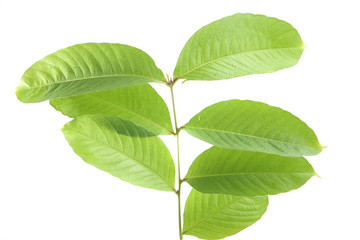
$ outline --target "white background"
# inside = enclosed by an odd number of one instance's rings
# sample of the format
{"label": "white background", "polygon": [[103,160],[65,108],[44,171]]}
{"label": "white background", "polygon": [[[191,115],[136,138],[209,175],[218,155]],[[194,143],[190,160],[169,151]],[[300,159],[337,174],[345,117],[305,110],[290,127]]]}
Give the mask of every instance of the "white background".
{"label": "white background", "polygon": [[[70,148],[59,130],[69,119],[52,109],[48,103],[24,104],[17,101],[14,91],[23,72],[36,61],[57,50],[77,43],[92,42],[116,42],[132,45],[147,52],[165,72],[172,73],[179,53],[186,41],[197,29],[210,22],[238,12],[248,12],[268,15],[288,21],[299,31],[307,47],[299,63],[294,67],[271,74],[255,75],[224,81],[202,82],[189,81],[184,84],[177,84],[175,90],[179,123],[184,124],[195,114],[205,107],[218,101],[232,99],[247,99],[261,101],[286,109],[299,117],[315,130],[322,145],[329,146],[320,155],[308,158],[322,179],[312,178],[302,189],[271,197],[268,211],[261,220],[242,232],[228,239],[256,240],[261,239],[291,240],[316,239],[337,239],[360,240],[360,202],[359,115],[360,23],[358,1],[287,0],[209,1],[116,1],[36,0],[30,1],[0,0],[0,97],[1,115],[0,122],[0,240],[89,240],[152,239],[161,240],[178,239],[176,194],[139,188],[121,181],[84,163]],[[181,169],[183,177],[194,158],[209,146],[183,132],[181,136]],[[169,104],[170,94],[166,86],[153,85]],[[175,156],[175,139],[171,136],[163,138]],[[185,183],[183,204],[190,189]],[[186,240],[196,239],[185,235]]]}

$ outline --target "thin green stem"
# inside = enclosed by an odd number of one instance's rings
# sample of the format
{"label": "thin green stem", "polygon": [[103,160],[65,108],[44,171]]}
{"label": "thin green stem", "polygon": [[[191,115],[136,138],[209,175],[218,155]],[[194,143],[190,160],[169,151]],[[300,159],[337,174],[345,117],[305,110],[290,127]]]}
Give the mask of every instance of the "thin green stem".
{"label": "thin green stem", "polygon": [[179,232],[179,236],[180,240],[184,239],[183,238],[182,229],[182,223],[181,200],[181,183],[182,183],[180,171],[180,160],[179,141],[179,133],[180,129],[178,128],[177,121],[175,106],[174,96],[173,89],[173,84],[172,81],[169,85],[171,93],[173,110],[176,133],[175,136],[176,136],[177,146],[177,165],[178,174],[177,172],[178,178],[178,189],[176,193],[177,194],[178,202],[178,212]]}
{"label": "thin green stem", "polygon": [[175,104],[174,97],[173,88],[173,84],[172,84],[169,86],[170,88],[172,100],[173,111],[174,117],[176,134],[178,131],[177,120],[176,113]]}
{"label": "thin green stem", "polygon": [[184,239],[183,238],[182,227],[182,221],[181,214],[182,216],[181,207],[181,183],[182,183],[180,175],[180,168],[179,145],[179,134],[178,131],[176,136],[177,140],[177,150],[178,168],[178,177],[179,175],[178,182],[178,189],[177,193],[178,201],[178,209],[179,233],[180,240]]}

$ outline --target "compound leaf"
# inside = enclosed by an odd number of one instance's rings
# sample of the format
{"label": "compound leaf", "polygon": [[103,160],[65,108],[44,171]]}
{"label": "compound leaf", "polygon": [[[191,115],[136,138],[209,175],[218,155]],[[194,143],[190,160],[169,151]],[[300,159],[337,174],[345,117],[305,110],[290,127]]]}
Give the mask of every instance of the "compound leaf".
{"label": "compound leaf", "polygon": [[74,118],[83,115],[102,115],[119,117],[119,118],[130,121],[156,134],[171,134],[173,130],[169,112],[165,102],[149,84],[138,85],[85,94],[72,97],[55,99],[50,101],[51,105],[57,110],[70,117]]}
{"label": "compound leaf", "polygon": [[135,185],[165,191],[174,191],[175,167],[172,158],[166,146],[159,138],[149,131],[130,122],[114,117],[110,117],[98,115],[91,116],[81,116],[73,120],[65,125],[62,130],[65,137],[76,154],[77,154],[86,162],[123,180]]}
{"label": "compound leaf", "polygon": [[32,65],[24,74],[21,79],[19,87],[16,90],[16,94],[19,100],[26,103],[39,102],[52,99],[80,95],[80,94],[112,89],[115,88],[152,82],[162,82],[166,80],[161,70],[157,68],[153,60],[144,52],[136,48],[127,45],[106,43],[86,43],[76,45],[62,49],[48,56]]}
{"label": "compound leaf", "polygon": [[268,73],[293,66],[297,63],[303,51],[304,47],[301,38],[296,30],[287,22],[274,18],[261,15],[245,14],[236,14],[221,19],[211,23],[203,27],[194,34],[188,41],[180,54],[174,73],[175,79],[198,80],[216,80],[227,79],[252,74]]}
{"label": "compound leaf", "polygon": [[225,148],[267,153],[294,157],[308,155],[315,155],[321,152],[323,148],[319,143],[315,133],[302,121],[290,113],[279,108],[270,106],[264,103],[246,100],[230,100],[214,104],[206,108],[196,115],[184,126],[184,130],[193,136],[216,146]]}
{"label": "compound leaf", "polygon": [[298,188],[307,182],[315,173],[312,167],[304,157],[286,157],[264,153],[225,149],[217,147],[212,147],[198,156],[192,164],[185,178],[186,181],[195,189],[203,193],[211,193],[244,196],[253,196],[272,195],[289,191]]}
{"label": "compound leaf", "polygon": [[252,197],[243,197],[226,195],[210,194],[205,194],[192,190],[186,202],[184,214],[184,224],[183,233],[187,235],[192,235],[202,239],[219,239],[236,234],[259,220],[266,210],[268,205],[268,196]]}

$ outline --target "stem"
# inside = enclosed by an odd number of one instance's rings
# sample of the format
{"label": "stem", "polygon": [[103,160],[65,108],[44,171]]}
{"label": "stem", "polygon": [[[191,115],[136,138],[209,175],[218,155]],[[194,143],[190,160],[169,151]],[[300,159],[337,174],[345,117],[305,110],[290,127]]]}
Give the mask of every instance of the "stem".
{"label": "stem", "polygon": [[178,168],[178,189],[177,193],[178,201],[178,209],[179,227],[179,234],[180,240],[184,239],[183,238],[182,227],[182,221],[181,214],[182,216],[181,207],[181,183],[182,183],[180,175],[180,168],[179,145],[179,136],[178,131],[176,135],[177,141],[177,150]]}
{"label": "stem", "polygon": [[169,85],[171,93],[173,110],[174,119],[176,132],[175,134],[177,143],[177,156],[178,182],[178,189],[176,193],[177,194],[178,202],[178,212],[179,232],[179,236],[180,240],[184,239],[183,238],[182,230],[181,205],[181,184],[182,182],[180,172],[180,161],[179,142],[179,133],[180,129],[178,128],[177,121],[175,106],[174,96],[173,89],[173,83],[172,81]]}

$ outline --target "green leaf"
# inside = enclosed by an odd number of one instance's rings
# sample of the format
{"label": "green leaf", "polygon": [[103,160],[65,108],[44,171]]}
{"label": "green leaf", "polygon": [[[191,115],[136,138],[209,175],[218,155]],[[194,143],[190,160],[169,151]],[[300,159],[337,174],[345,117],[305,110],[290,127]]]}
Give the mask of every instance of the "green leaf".
{"label": "green leaf", "polygon": [[156,134],[171,134],[173,130],[169,112],[165,102],[149,84],[142,84],[140,85],[132,86],[108,90],[94,93],[90,93],[72,97],[56,99],[50,101],[51,105],[57,110],[70,117],[74,118],[83,115],[102,115],[119,117],[119,118],[130,121]]}
{"label": "green leaf", "polygon": [[236,14],[218,20],[203,27],[194,34],[188,41],[184,47],[179,57],[174,73],[174,79],[199,80],[214,80],[227,79],[252,74],[257,74],[273,72],[285,68],[291,67],[297,63],[303,51],[304,46],[298,32],[289,23],[275,18],[267,17],[262,15],[244,14]]}
{"label": "green leaf", "polygon": [[161,82],[165,81],[164,75],[156,66],[153,60],[144,52],[136,48],[127,45],[106,43],[87,43],[72,46],[58,51],[47,56],[30,67],[23,75],[19,86],[16,90],[16,94],[19,100],[26,103],[35,102],[58,98],[80,95],[80,94],[112,89],[115,88],[152,82]]}
{"label": "green leaf", "polygon": [[195,159],[188,172],[185,179],[193,188],[203,193],[211,193],[244,196],[253,196],[272,195],[289,191],[300,187],[308,181],[312,176],[316,175],[314,170],[305,158],[301,157],[284,157],[276,155],[263,153],[235,150],[212,147],[201,154]]}
{"label": "green leaf", "polygon": [[76,154],[77,154],[86,162],[123,180],[135,185],[165,191],[174,191],[175,167],[171,156],[166,146],[159,138],[149,131],[130,122],[115,117],[111,117],[96,115],[91,116],[81,116],[73,120],[65,125],[62,130],[65,137]]}
{"label": "green leaf", "polygon": [[246,100],[230,100],[217,103],[206,108],[192,118],[184,127],[187,132],[193,136],[216,146],[232,149],[253,151],[294,157],[308,155],[315,155],[321,152],[323,148],[319,143],[315,133],[302,121],[290,113],[279,108],[270,106],[264,103]]}
{"label": "green leaf", "polygon": [[202,239],[219,239],[236,234],[259,220],[266,210],[268,205],[268,196],[254,197],[242,197],[225,195],[209,194],[203,194],[196,191],[192,190],[186,202],[184,214],[184,224],[183,233],[187,235],[192,235]]}

